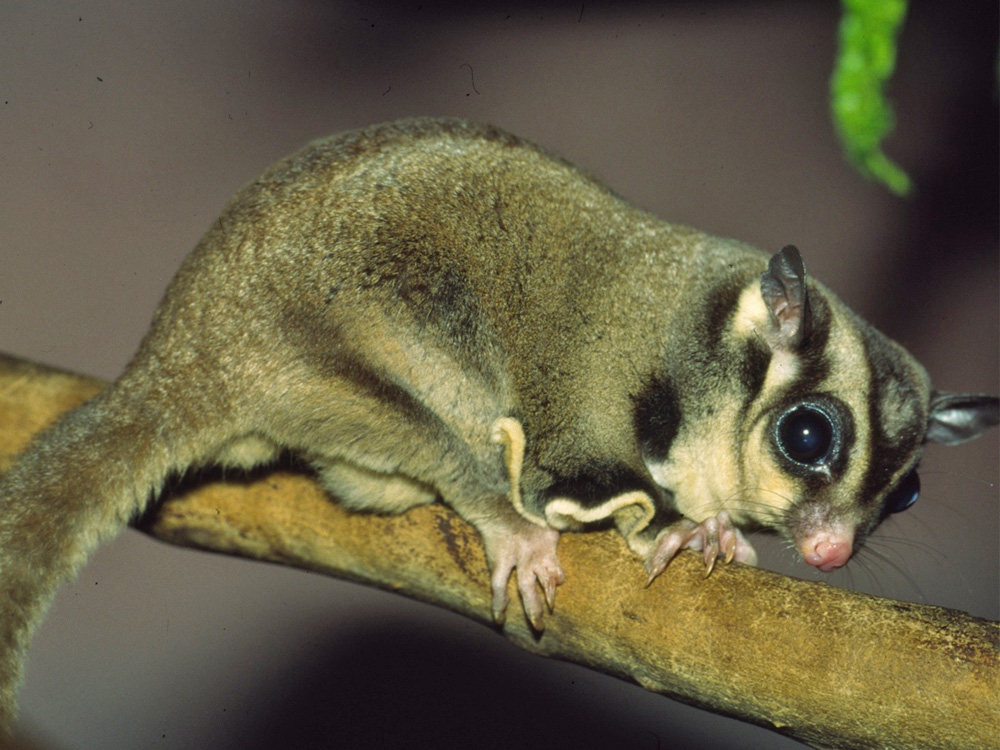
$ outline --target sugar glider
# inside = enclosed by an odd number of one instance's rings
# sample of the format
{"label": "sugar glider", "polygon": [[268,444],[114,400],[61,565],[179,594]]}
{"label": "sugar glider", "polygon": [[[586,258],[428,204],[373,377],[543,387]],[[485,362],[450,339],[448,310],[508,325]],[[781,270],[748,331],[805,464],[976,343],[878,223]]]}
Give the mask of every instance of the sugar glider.
{"label": "sugar glider", "polygon": [[558,534],[606,521],[615,524],[653,578],[684,548],[702,551],[709,571],[717,559],[753,562],[756,556],[740,527],[774,528],[797,546],[805,562],[825,571],[842,566],[880,520],[916,499],[916,465],[927,440],[955,445],[998,423],[997,397],[936,392],[923,368],[902,348],[876,331],[806,274],[798,251],[791,245],[770,257],[744,244],[668,223],[642,212],[569,163],[497,128],[455,120],[416,119],[372,127],[314,142],[239,191],[175,276],[136,355],[115,384],[38,435],[0,484],[0,723],[9,723],[28,639],[60,583],[75,574],[92,550],[142,511],[170,474],[207,463],[251,468],[289,449],[310,463],[332,495],[351,509],[394,513],[441,499],[480,531],[491,570],[493,613],[502,622],[512,573],[527,617],[538,628],[564,575],[556,553]]}

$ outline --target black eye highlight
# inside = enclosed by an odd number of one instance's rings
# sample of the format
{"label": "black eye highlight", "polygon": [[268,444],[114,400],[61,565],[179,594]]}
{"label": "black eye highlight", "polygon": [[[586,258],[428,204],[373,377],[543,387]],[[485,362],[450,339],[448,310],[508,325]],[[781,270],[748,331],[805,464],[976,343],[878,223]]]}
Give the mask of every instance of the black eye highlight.
{"label": "black eye highlight", "polygon": [[785,413],[779,421],[777,428],[778,445],[785,456],[796,463],[813,466],[825,463],[833,446],[834,428],[829,417],[823,412],[810,406],[802,405]]}
{"label": "black eye highlight", "polygon": [[823,478],[828,481],[841,473],[845,468],[848,451],[853,440],[853,421],[848,408],[837,399],[826,394],[815,394],[798,400],[776,414],[771,425],[771,437],[774,451],[785,464],[789,471],[804,478],[809,477]]}
{"label": "black eye highlight", "polygon": [[884,503],[884,514],[894,514],[907,509],[918,499],[920,491],[920,482],[918,474],[915,470],[907,474],[893,490],[887,496]]}

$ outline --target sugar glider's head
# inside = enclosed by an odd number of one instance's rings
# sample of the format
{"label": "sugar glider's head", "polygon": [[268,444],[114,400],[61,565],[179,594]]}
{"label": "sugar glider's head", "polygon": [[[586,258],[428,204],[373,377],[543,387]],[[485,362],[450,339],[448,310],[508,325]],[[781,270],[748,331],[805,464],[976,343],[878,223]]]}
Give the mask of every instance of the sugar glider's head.
{"label": "sugar glider's head", "polygon": [[743,288],[728,319],[726,341],[742,363],[728,396],[706,410],[697,438],[683,423],[667,461],[649,464],[654,478],[672,491],[680,511],[697,522],[725,508],[735,519],[778,530],[795,544],[806,562],[826,572],[843,566],[863,540],[887,515],[903,510],[915,501],[920,490],[916,467],[926,441],[953,445],[973,438],[998,421],[998,399],[990,396],[942,393],[933,390],[925,370],[900,346],[879,333],[818,284],[807,282],[799,252],[790,245],[772,257],[762,277]]}

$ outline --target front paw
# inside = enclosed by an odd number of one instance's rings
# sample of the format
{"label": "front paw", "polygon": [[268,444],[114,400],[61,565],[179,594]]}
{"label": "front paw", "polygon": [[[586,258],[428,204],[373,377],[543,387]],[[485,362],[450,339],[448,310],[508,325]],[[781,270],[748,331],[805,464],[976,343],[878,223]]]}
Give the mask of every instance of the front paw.
{"label": "front paw", "polygon": [[508,584],[511,574],[516,572],[516,584],[526,616],[534,629],[540,632],[544,627],[544,610],[546,605],[551,613],[554,605],[556,587],[564,581],[565,575],[557,557],[556,550],[559,533],[551,529],[526,524],[515,534],[502,536],[487,542],[487,554],[491,568],[492,612],[495,621],[501,625],[504,621],[509,599],[507,592]]}
{"label": "front paw", "polygon": [[671,525],[659,535],[647,559],[648,585],[661,573],[681,549],[703,551],[706,577],[711,574],[717,559],[721,556],[727,564],[733,560],[752,565],[756,564],[757,554],[752,546],[738,529],[734,527],[728,513],[724,511],[699,523],[684,519]]}

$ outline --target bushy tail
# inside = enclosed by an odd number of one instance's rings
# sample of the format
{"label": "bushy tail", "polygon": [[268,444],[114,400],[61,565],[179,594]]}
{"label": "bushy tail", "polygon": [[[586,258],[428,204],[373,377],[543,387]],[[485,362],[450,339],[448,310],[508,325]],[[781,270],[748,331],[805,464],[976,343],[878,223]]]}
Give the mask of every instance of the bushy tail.
{"label": "bushy tail", "polygon": [[9,731],[16,711],[16,691],[22,678],[22,662],[32,634],[44,615],[59,585],[74,576],[97,546],[117,533],[134,515],[142,511],[173,469],[180,468],[182,459],[173,448],[180,438],[152,404],[126,399],[111,388],[63,417],[35,439],[0,481],[0,736]]}

